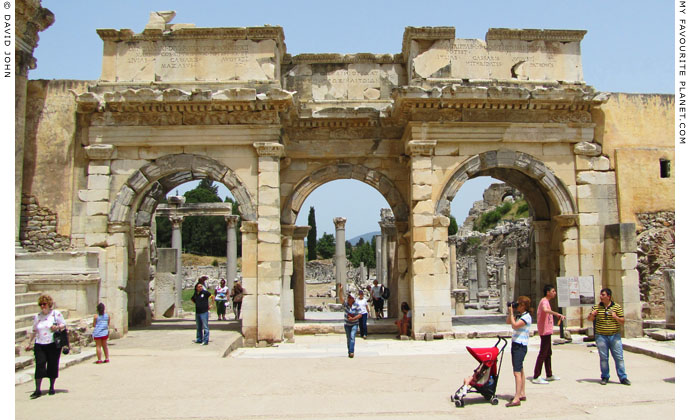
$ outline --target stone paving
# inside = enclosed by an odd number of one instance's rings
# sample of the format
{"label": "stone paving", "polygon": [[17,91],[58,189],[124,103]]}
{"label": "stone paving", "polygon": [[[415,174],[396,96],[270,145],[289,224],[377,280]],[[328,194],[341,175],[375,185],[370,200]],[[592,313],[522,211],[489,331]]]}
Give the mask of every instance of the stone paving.
{"label": "stone paving", "polygon": [[[221,357],[240,337],[234,322],[211,321],[211,341],[209,347],[192,344],[195,334],[193,320],[156,322],[148,329],[132,330],[124,339],[111,341],[111,364],[82,363],[60,372],[56,395],[29,400],[34,385],[27,383],[15,387],[15,419],[91,419],[96,415],[117,419],[332,419],[355,418],[397,419],[404,418],[535,419],[540,418],[576,419],[613,416],[629,419],[669,419],[674,417],[675,364],[641,354],[625,352],[626,367],[633,386],[618,385],[616,377],[608,386],[598,385],[599,365],[596,350],[581,342],[554,346],[554,372],[563,379],[546,385],[527,384],[527,400],[522,407],[508,409],[504,406],[514,390],[509,351],[505,355],[497,390],[499,406],[492,406],[473,393],[464,408],[456,408],[448,398],[477,365],[464,346],[480,347],[494,345],[495,339],[399,341],[388,335],[373,335],[367,340],[357,339],[354,359],[347,358],[344,334],[296,336],[295,341],[264,348],[239,348],[226,357]],[[538,338],[532,337],[525,365],[530,377],[538,347]]]}

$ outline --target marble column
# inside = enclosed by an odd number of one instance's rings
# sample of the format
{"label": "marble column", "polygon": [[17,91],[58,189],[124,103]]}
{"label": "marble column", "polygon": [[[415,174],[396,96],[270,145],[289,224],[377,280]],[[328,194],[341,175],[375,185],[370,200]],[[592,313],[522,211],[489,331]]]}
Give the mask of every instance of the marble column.
{"label": "marble column", "polygon": [[294,326],[295,322],[294,309],[294,296],[292,287],[293,263],[293,238],[296,225],[282,225],[281,230],[282,238],[281,243],[282,265],[282,285],[280,299],[280,305],[282,317],[283,339],[287,342],[294,342]]}
{"label": "marble column", "polygon": [[346,218],[338,217],[333,219],[336,231],[335,240],[335,256],[336,278],[336,283],[342,286],[344,292],[347,293],[346,276],[346,265],[345,242],[345,230]]}
{"label": "marble column", "polygon": [[381,278],[379,279],[379,283],[387,287],[388,285],[388,263],[389,259],[388,256],[388,236],[386,232],[386,226],[384,222],[379,222],[381,229]]}
{"label": "marble column", "polygon": [[305,282],[306,264],[304,240],[312,226],[296,226],[293,235],[293,273],[292,278],[294,302],[294,314],[296,320],[305,320]]}
{"label": "marble column", "polygon": [[226,271],[226,284],[231,288],[237,275],[237,235],[236,231],[238,222],[240,218],[238,215],[231,215],[225,217],[227,225],[227,245],[226,254],[227,258]]}
{"label": "marble column", "polygon": [[666,329],[671,327],[675,329],[675,269],[668,269],[663,271],[664,284],[665,296],[665,315]]}
{"label": "marble column", "polygon": [[450,287],[451,291],[457,289],[458,287],[457,265],[456,258],[456,252],[457,236],[450,236],[449,239],[449,259],[450,283]]}
{"label": "marble column", "polygon": [[381,235],[375,235],[376,257],[376,278],[380,283],[383,276],[382,275],[383,266],[382,259],[382,239]]}
{"label": "marble column", "polygon": [[477,264],[476,259],[470,259],[468,263],[468,282],[469,298],[469,302],[478,302],[477,292],[478,293],[477,268]]}
{"label": "marble column", "polygon": [[169,218],[172,225],[172,248],[177,250],[176,253],[176,263],[175,267],[176,271],[175,284],[175,316],[179,316],[182,310],[181,289],[182,291],[182,264],[181,260],[182,250],[181,226],[184,219],[183,216],[176,215]]}
{"label": "marble column", "polygon": [[488,290],[488,277],[487,270],[486,253],[486,249],[481,248],[476,251],[477,265],[477,272],[478,288],[478,292],[483,292]]}

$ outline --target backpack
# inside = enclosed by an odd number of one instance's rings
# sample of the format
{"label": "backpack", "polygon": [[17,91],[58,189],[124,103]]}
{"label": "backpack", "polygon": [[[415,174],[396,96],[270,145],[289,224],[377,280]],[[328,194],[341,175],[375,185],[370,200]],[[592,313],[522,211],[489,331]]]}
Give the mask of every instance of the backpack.
{"label": "backpack", "polygon": [[390,292],[389,288],[382,286],[383,289],[382,294],[382,298],[388,300],[386,299],[390,298]]}

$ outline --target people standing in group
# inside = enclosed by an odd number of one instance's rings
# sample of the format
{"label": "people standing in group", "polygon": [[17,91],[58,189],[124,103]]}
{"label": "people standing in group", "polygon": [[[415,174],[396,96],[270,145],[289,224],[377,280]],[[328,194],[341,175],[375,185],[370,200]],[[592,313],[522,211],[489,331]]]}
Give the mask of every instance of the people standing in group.
{"label": "people standing in group", "polygon": [[359,306],[362,317],[359,320],[359,328],[360,336],[364,339],[366,339],[368,334],[367,322],[368,314],[370,310],[367,299],[365,298],[363,290],[359,290],[358,294],[358,298],[355,300],[355,304]]}
{"label": "people standing in group", "polygon": [[[550,301],[556,297],[556,290],[553,285],[548,284],[543,287],[544,296],[540,301],[537,310],[537,327],[540,338],[540,348],[535,365],[532,383],[537,384],[548,384],[549,382],[559,380],[558,376],[553,375],[551,361],[552,352],[551,347],[551,337],[553,333],[553,316],[560,318],[559,325],[565,318],[565,316],[552,310]],[[542,364],[545,368],[546,378],[541,378]]]}
{"label": "people standing in group", "polygon": [[[508,303],[508,314],[506,319],[506,323],[511,325],[513,331],[511,343],[511,355],[513,370],[515,381],[515,393],[513,399],[505,406],[510,407],[520,406],[522,401],[526,401],[525,388],[525,376],[523,364],[528,349],[529,333],[532,322],[531,316],[529,312],[531,302],[529,297],[525,296],[520,296],[517,300],[516,304]],[[513,314],[515,310],[518,314]]]}
{"label": "people standing in group", "polygon": [[620,330],[625,322],[623,308],[612,300],[612,291],[608,288],[603,288],[600,293],[600,303],[592,308],[592,310],[588,316],[588,321],[594,321],[595,340],[599,354],[600,362],[601,379],[600,384],[605,386],[609,381],[610,376],[609,361],[609,351],[614,359],[617,375],[621,384],[628,385],[632,385],[627,376],[625,369],[622,344]]}
{"label": "people standing in group", "polygon": [[195,286],[195,291],[191,299],[195,304],[195,312],[196,330],[197,330],[195,343],[204,345],[208,345],[210,332],[209,331],[208,323],[209,317],[209,306],[210,308],[209,300],[212,296],[212,294],[204,289],[202,282],[198,282]]}
{"label": "people standing in group", "polygon": [[43,377],[48,377],[50,381],[49,395],[55,395],[55,390],[54,385],[59,373],[59,362],[61,349],[56,344],[54,340],[54,333],[59,330],[65,330],[66,324],[63,315],[58,311],[53,309],[54,302],[51,296],[43,294],[39,297],[38,304],[40,308],[40,312],[34,316],[32,331],[29,338],[29,343],[26,347],[27,352],[33,348],[35,360],[35,372],[34,376],[35,384],[35,390],[30,396],[31,400],[41,396],[41,385]]}
{"label": "people standing in group", "polygon": [[374,285],[372,288],[372,295],[375,314],[376,319],[380,319],[383,318],[383,309],[384,301],[382,295],[383,290],[383,286],[378,284],[378,280],[374,280]]}
{"label": "people standing in group", "polygon": [[344,326],[346,335],[348,352],[348,357],[353,358],[354,356],[355,342],[359,320],[363,316],[360,312],[360,307],[355,303],[355,299],[352,294],[348,294],[347,299],[345,299],[342,284],[337,284],[339,298],[344,310],[344,316],[345,322]]}
{"label": "people standing in group", "polygon": [[231,296],[233,304],[233,311],[235,318],[235,320],[239,320],[240,316],[241,309],[243,297],[246,292],[239,281],[235,280],[230,296]]}
{"label": "people standing in group", "polygon": [[[105,306],[102,302],[97,305],[97,313],[93,319],[93,331],[92,335],[96,345],[97,359],[96,364],[109,363],[109,351],[107,343],[109,335],[109,329],[110,317],[105,311]],[[106,359],[102,360],[102,352],[104,355]]]}
{"label": "people standing in group", "polygon": [[412,311],[409,306],[408,302],[402,302],[401,307],[402,314],[400,319],[395,322],[398,329],[398,334],[395,338],[400,338],[404,335],[408,336],[411,328]]}
{"label": "people standing in group", "polygon": [[228,299],[228,295],[229,289],[226,285],[226,282],[224,278],[221,278],[219,285],[215,288],[214,297],[217,312],[218,320],[226,320],[226,310]]}

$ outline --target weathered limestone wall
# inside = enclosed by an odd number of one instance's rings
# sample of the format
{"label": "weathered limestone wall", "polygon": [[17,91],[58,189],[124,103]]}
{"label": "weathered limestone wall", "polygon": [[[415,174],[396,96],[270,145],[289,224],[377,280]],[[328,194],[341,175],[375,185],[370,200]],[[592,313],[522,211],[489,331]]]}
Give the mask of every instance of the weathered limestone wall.
{"label": "weathered limestone wall", "polygon": [[[616,170],[617,195],[619,202],[620,222],[637,223],[637,228],[642,227],[635,214],[671,210],[675,209],[675,170],[674,133],[673,118],[675,103],[673,95],[653,95],[613,93],[608,102],[602,106],[601,111],[594,114],[595,120],[599,125],[594,136],[602,146],[602,151],[610,160],[611,167]],[[662,159],[670,161],[670,178],[660,178],[660,163]]]}
{"label": "weathered limestone wall", "polygon": [[24,154],[23,190],[25,196],[33,197],[41,207],[55,213],[57,220],[55,233],[68,237],[72,232],[72,212],[75,177],[83,168],[83,163],[76,159],[75,148],[80,147],[76,136],[77,124],[75,96],[71,91],[79,93],[86,92],[89,81],[54,80],[33,80],[28,83],[27,100],[26,134]]}

